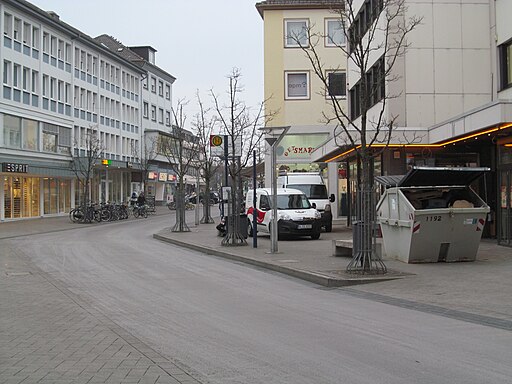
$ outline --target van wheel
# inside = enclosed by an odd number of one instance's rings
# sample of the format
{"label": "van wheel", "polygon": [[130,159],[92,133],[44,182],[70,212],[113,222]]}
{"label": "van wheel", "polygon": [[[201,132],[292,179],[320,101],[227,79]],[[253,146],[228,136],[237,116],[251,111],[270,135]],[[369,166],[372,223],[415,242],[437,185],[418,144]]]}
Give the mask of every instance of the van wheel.
{"label": "van wheel", "polygon": [[332,232],[332,223],[328,224],[325,227],[325,231],[328,233]]}
{"label": "van wheel", "polygon": [[249,220],[248,225],[248,235],[249,237],[253,237],[253,231],[252,224]]}
{"label": "van wheel", "polygon": [[315,233],[311,235],[311,238],[314,240],[318,240],[320,237],[320,232],[316,233]]}

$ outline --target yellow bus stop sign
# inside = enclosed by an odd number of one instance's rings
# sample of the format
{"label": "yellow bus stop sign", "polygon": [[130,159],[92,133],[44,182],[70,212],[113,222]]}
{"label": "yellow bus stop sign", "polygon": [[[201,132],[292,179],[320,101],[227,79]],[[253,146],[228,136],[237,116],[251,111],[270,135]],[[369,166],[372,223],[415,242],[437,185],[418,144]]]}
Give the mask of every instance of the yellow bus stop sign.
{"label": "yellow bus stop sign", "polygon": [[210,145],[216,147],[218,147],[222,145],[223,143],[223,137],[219,135],[210,135]]}

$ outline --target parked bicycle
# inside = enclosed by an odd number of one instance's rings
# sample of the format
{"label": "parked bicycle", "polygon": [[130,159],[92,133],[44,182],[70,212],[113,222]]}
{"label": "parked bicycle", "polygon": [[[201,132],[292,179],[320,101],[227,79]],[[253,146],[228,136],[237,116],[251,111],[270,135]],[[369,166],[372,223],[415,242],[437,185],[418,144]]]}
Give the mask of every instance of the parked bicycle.
{"label": "parked bicycle", "polygon": [[87,206],[84,205],[77,207],[71,210],[69,214],[70,220],[75,223],[90,223],[94,221],[98,222],[102,221],[101,212],[100,208],[95,204],[91,204]]}
{"label": "parked bicycle", "polygon": [[147,218],[148,216],[148,212],[147,205],[145,204],[143,205],[135,205],[133,209],[133,214],[135,218],[141,218],[139,217]]}
{"label": "parked bicycle", "polygon": [[[195,209],[195,205],[187,201],[186,203],[185,201],[185,210],[193,210]],[[176,202],[174,201],[170,201],[172,202],[167,203],[167,206],[169,210],[176,210]]]}

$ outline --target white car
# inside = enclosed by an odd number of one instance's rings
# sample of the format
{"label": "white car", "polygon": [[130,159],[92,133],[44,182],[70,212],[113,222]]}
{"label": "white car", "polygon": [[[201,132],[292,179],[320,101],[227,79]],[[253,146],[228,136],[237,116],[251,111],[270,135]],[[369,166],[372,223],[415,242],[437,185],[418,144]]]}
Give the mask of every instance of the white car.
{"label": "white car", "polygon": [[[277,195],[278,225],[278,236],[288,235],[293,236],[311,236],[312,239],[319,239],[321,230],[321,214],[313,207],[304,193],[297,189],[285,188],[277,188]],[[260,232],[270,233],[272,220],[272,192],[270,188],[261,188],[256,190],[257,231]],[[246,197],[246,212],[249,222],[248,232],[249,236],[253,236],[253,227],[252,229],[254,207],[253,202],[254,190],[248,190]]]}

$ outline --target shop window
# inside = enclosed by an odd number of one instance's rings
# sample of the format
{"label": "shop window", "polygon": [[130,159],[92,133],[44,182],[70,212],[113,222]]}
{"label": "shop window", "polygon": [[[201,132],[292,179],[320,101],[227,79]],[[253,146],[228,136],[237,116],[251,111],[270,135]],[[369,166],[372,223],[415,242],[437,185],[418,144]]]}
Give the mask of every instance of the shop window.
{"label": "shop window", "polygon": [[33,120],[25,119],[23,121],[23,132],[22,130],[23,148],[25,149],[37,151],[38,149],[39,135],[38,126],[38,122]]}
{"label": "shop window", "polygon": [[21,118],[13,116],[8,115],[4,115],[4,146],[12,148],[21,148]]}
{"label": "shop window", "polygon": [[52,152],[56,153],[57,151],[57,135],[43,132],[43,151],[46,152]]}

